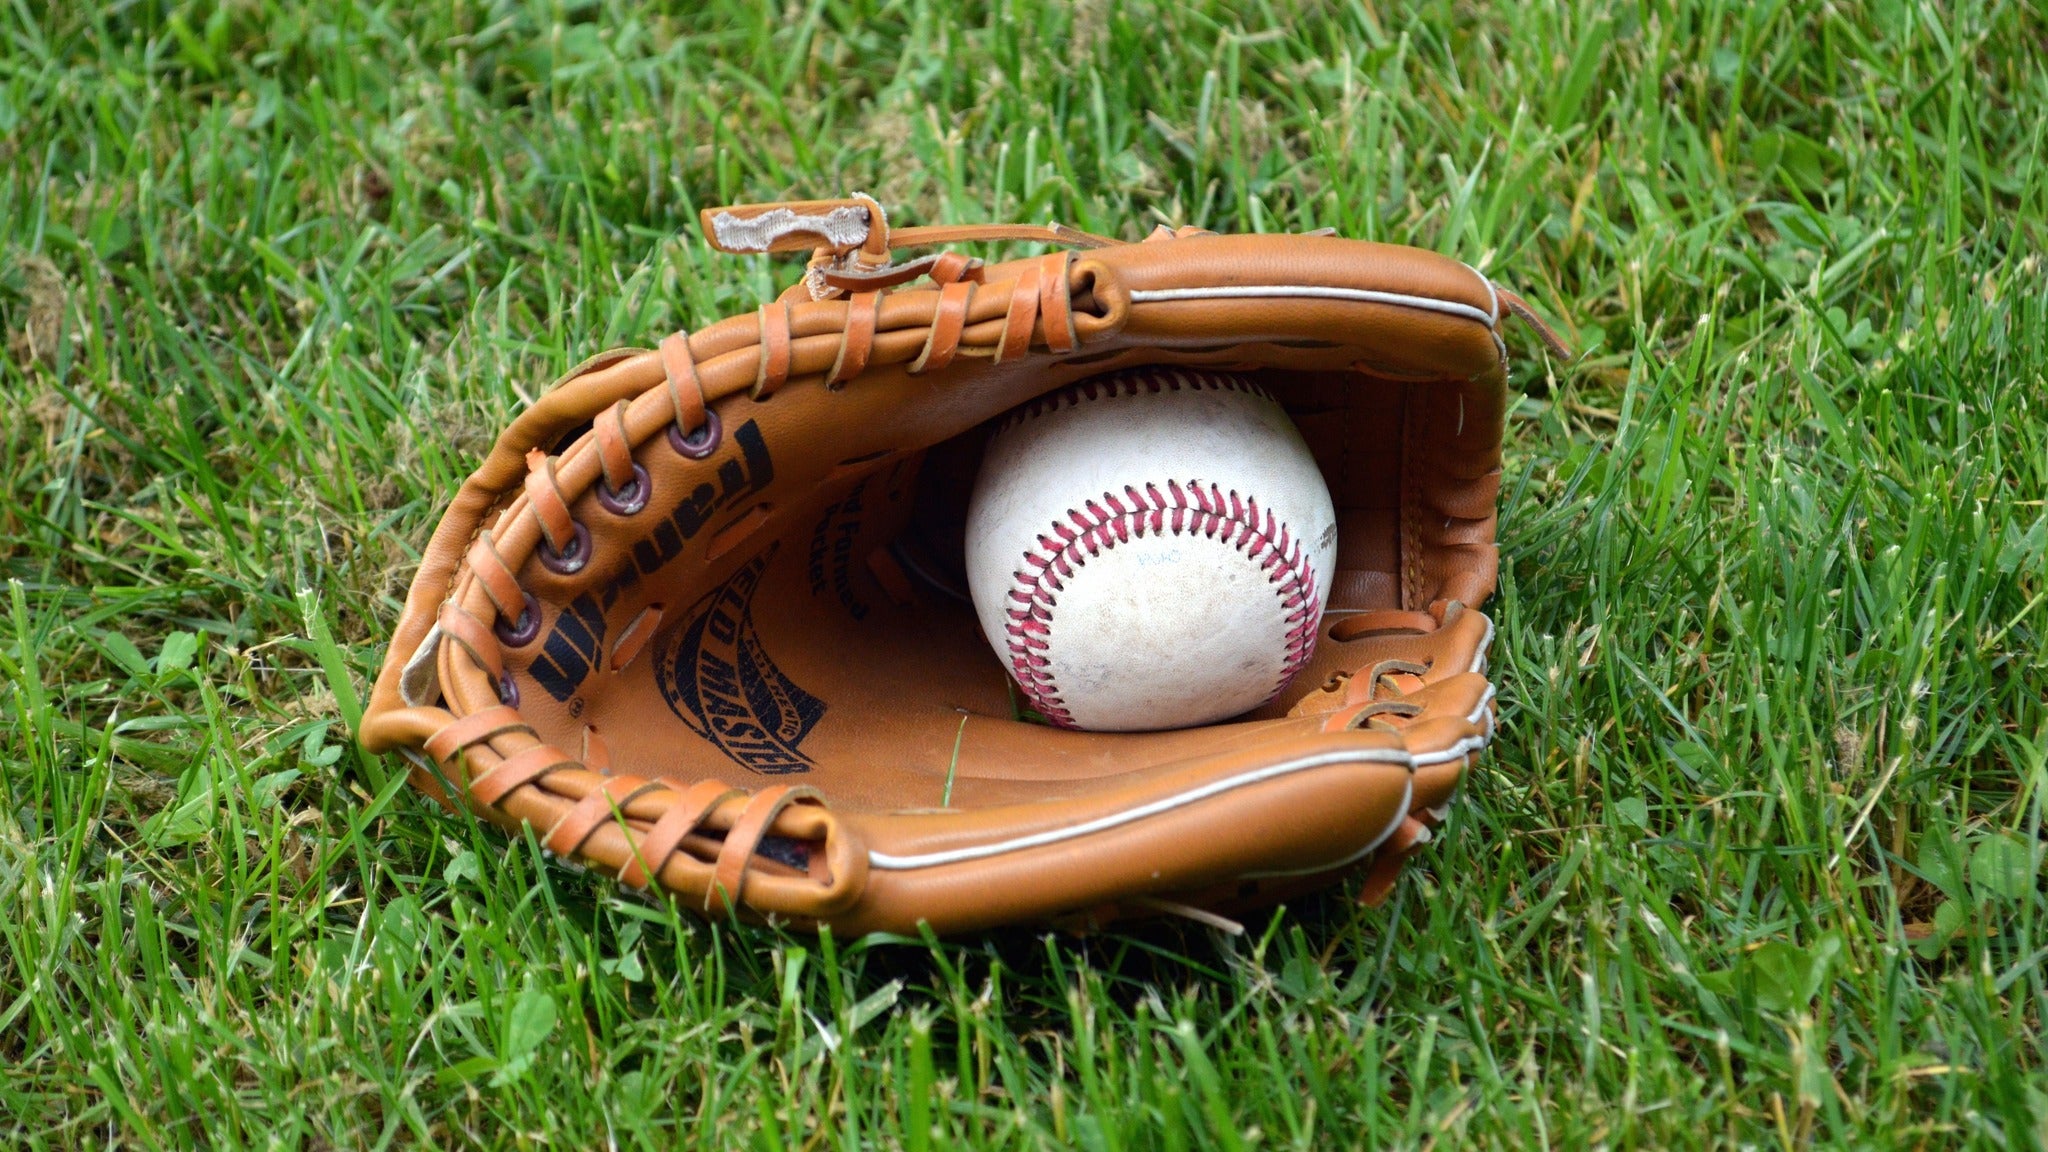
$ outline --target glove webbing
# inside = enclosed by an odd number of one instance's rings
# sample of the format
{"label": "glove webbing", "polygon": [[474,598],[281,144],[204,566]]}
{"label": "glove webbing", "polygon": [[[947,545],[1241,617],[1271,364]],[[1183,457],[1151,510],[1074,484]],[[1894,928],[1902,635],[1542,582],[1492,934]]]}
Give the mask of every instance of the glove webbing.
{"label": "glove webbing", "polygon": [[578,800],[542,837],[546,850],[564,857],[576,855],[600,827],[614,823],[626,837],[631,853],[616,878],[634,888],[646,888],[657,875],[670,890],[703,891],[705,911],[721,916],[738,907],[751,869],[761,860],[777,816],[792,804],[824,805],[815,788],[779,785],[753,792],[708,779],[679,790],[668,783],[631,776],[598,776],[573,757],[543,742],[503,756],[492,745],[497,738],[518,734],[538,740],[535,731],[512,706],[501,705],[442,722],[447,713],[434,709],[413,709],[413,717],[433,727],[420,746],[435,765],[445,768],[476,803],[501,808],[512,793],[529,785]]}

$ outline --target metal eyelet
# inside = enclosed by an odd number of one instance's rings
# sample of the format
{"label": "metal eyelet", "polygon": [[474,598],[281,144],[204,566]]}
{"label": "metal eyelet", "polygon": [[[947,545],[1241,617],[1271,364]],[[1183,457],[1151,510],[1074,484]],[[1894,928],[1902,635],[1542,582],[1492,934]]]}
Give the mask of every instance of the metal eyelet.
{"label": "metal eyelet", "polygon": [[645,469],[636,463],[632,468],[633,477],[623,489],[615,492],[607,483],[600,481],[597,490],[597,502],[610,513],[621,516],[628,516],[645,509],[651,494],[651,481]]}
{"label": "metal eyelet", "polygon": [[588,529],[577,522],[574,526],[574,536],[570,547],[564,552],[558,552],[544,541],[537,551],[537,556],[544,567],[559,575],[570,575],[579,571],[587,564],[592,552],[591,538]]}
{"label": "metal eyelet", "polygon": [[717,451],[722,441],[723,432],[722,423],[716,410],[706,408],[704,425],[691,435],[685,436],[678,425],[671,421],[667,434],[669,444],[679,454],[692,459],[704,459]]}
{"label": "metal eyelet", "polygon": [[509,672],[502,673],[497,682],[497,694],[502,704],[512,707],[517,708],[520,702],[520,694],[516,683]]}
{"label": "metal eyelet", "polygon": [[517,620],[508,622],[501,616],[493,626],[496,635],[502,644],[508,647],[521,647],[533,641],[539,635],[541,618],[540,606],[535,596],[529,592],[523,592],[524,604]]}

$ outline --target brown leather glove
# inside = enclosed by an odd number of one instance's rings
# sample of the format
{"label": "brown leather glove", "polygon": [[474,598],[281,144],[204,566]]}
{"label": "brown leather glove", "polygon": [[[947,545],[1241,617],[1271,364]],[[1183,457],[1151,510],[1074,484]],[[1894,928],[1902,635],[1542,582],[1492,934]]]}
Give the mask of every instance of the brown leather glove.
{"label": "brown leather glove", "polygon": [[[1322,236],[1218,235],[1187,228],[1124,244],[1050,225],[889,229],[877,203],[857,198],[706,211],[710,242],[728,252],[816,250],[804,280],[758,311],[582,363],[513,423],[455,499],[429,544],[361,728],[366,748],[406,754],[418,786],[510,830],[531,823],[551,851],[704,910],[849,932],[975,929],[1016,922],[1086,925],[1171,910],[1203,917],[1271,902],[1369,865],[1365,898],[1384,895],[1403,856],[1428,837],[1492,728],[1493,688],[1483,673],[1492,624],[1475,609],[1496,585],[1495,511],[1507,383],[1500,320],[1527,307],[1464,264],[1424,251]],[[1327,478],[1339,515],[1337,570],[1314,657],[1286,692],[1250,716],[1208,728],[1136,734],[1070,732],[1019,718],[1016,692],[959,590],[966,491],[991,421],[1023,401],[1099,373],[1155,364],[1214,366],[1249,375],[1288,408]],[[1058,246],[1050,255],[990,265],[953,251],[897,263],[895,250],[980,240],[1030,240]]]}

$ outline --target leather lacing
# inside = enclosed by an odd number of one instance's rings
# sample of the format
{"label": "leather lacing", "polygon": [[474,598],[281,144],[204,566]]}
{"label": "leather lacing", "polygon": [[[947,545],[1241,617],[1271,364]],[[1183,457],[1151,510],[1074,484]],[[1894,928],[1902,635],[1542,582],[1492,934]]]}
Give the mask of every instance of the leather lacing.
{"label": "leather lacing", "polygon": [[[1054,354],[1077,347],[1066,273],[1069,254],[1062,251],[1027,265],[1012,283],[999,335],[991,347],[967,347],[963,341],[980,275],[979,261],[918,261],[942,286],[922,348],[904,370],[912,374],[944,369],[959,355],[985,355],[999,363],[1029,353],[1035,335]],[[669,447],[688,459],[708,459],[723,446],[723,423],[708,397],[688,332],[677,331],[664,338],[659,349],[672,420],[665,432]],[[556,575],[575,575],[591,561],[593,549],[590,533],[571,513],[572,496],[560,484],[556,471],[562,458],[537,448],[528,453],[524,495],[543,538],[535,558]],[[601,465],[597,502],[613,515],[630,516],[646,508],[654,495],[647,470],[634,460],[626,421],[632,405],[623,399],[593,422],[589,438]],[[520,648],[538,638],[539,610],[535,597],[521,589],[492,532],[483,531],[466,557],[498,615],[493,630],[504,645]],[[856,293],[849,301],[837,355],[824,383],[833,392],[869,367],[880,326],[883,292]],[[758,401],[772,397],[791,378],[794,346],[789,303],[779,300],[758,310],[758,363],[749,397]]]}
{"label": "leather lacing", "polygon": [[[1345,688],[1347,702],[1363,705],[1336,713],[1332,719],[1346,728],[1368,728],[1397,735],[1406,722],[1422,716],[1426,710],[1418,703],[1404,698],[1410,693],[1403,688],[1402,677],[1419,683],[1433,667],[1434,660],[1419,662],[1390,657],[1374,663],[1361,676],[1337,675],[1325,689]],[[1432,824],[1438,817],[1431,814],[1409,812],[1375,850],[1374,861],[1361,881],[1357,896],[1361,904],[1378,905],[1389,894],[1408,858],[1433,837]],[[1360,633],[1383,630],[1377,627],[1357,630],[1351,638]]]}
{"label": "leather lacing", "polygon": [[[633,458],[632,401],[620,400],[593,421],[589,432],[555,456],[538,448],[528,454],[523,507],[513,506],[495,530],[480,530],[464,558],[488,609],[480,617],[455,594],[437,616],[444,637],[454,642],[492,682],[499,704],[451,721],[428,735],[423,748],[438,765],[463,766],[463,786],[476,804],[500,807],[520,788],[539,785],[553,774],[610,769],[601,741],[588,731],[581,760],[547,744],[518,716],[519,690],[502,650],[534,644],[542,632],[541,602],[518,582],[515,562],[499,545],[519,516],[530,516],[540,532],[533,558],[556,575],[576,575],[595,560],[592,534],[571,512],[577,496],[559,475],[569,460],[588,450],[597,456],[596,501],[608,514],[631,517],[650,506],[655,495],[647,469]],[[963,355],[1003,361],[1027,355],[1035,344],[1055,354],[1078,348],[1068,274],[1071,253],[1062,251],[1024,263],[993,326],[980,319],[985,266],[979,260],[944,252],[897,267],[840,268],[818,278],[830,295],[851,288],[833,361],[819,381],[834,392],[886,357],[912,374],[941,370]],[[823,806],[822,797],[807,787],[771,786],[754,792],[706,780],[682,789],[660,780],[606,775],[578,797],[544,837],[549,852],[577,856],[597,830],[613,824],[626,833],[630,852],[617,877],[630,886],[647,887],[680,861],[701,887],[706,910],[716,914],[737,907],[749,876],[764,857],[803,863],[813,851],[798,844],[767,849],[777,817],[794,804]],[[690,333],[678,331],[664,338],[658,350],[669,417],[661,437],[686,459],[708,460],[722,449],[725,431]],[[787,297],[759,309],[749,398],[767,402],[796,375],[800,335]],[[939,287],[920,348],[906,358],[900,348],[884,350],[886,288],[928,275]],[[532,744],[475,770],[474,755],[507,735],[525,736]],[[652,821],[628,817],[628,808],[660,810]]]}
{"label": "leather lacing", "polygon": [[[1056,225],[983,225],[891,231],[874,200],[823,202],[821,225],[803,220],[808,205],[746,205],[704,213],[715,245],[724,250],[800,250],[795,238],[835,236],[816,248],[803,281],[752,318],[729,320],[697,334],[671,333],[657,353],[663,385],[597,414],[586,434],[558,455],[530,459],[521,492],[498,498],[455,570],[437,627],[505,702],[486,706],[446,645],[432,663],[416,657],[422,698],[438,673],[438,692],[469,714],[423,704],[376,715],[378,729],[425,751],[424,769],[453,768],[446,777],[495,819],[544,825],[546,849],[613,866],[627,883],[701,894],[707,908],[734,908],[754,876],[756,908],[830,917],[858,895],[869,857],[805,788],[736,789],[714,780],[681,786],[607,772],[611,761],[596,731],[586,727],[579,757],[552,747],[522,718],[504,648],[530,647],[541,634],[543,608],[515,575],[528,558],[585,569],[596,559],[569,511],[587,493],[608,516],[629,517],[648,507],[654,492],[634,448],[660,438],[687,459],[710,459],[726,441],[716,403],[746,391],[760,403],[797,378],[838,390],[878,364],[931,372],[969,356],[1008,362],[1035,347],[1059,356],[1079,349],[1077,314],[1110,320],[1131,298],[1104,294],[1072,269],[1068,250],[1005,266],[1019,277],[987,284],[987,263],[949,251],[893,261],[897,247],[1007,239],[1085,249],[1115,243]],[[1418,665],[1382,661],[1360,678],[1364,707],[1348,717],[1377,725],[1406,723],[1416,706],[1398,697]],[[1383,841],[1368,893],[1428,831],[1411,815]],[[630,380],[650,367],[629,351],[594,358],[570,375],[622,369]],[[1535,325],[1560,355],[1569,355],[1520,300],[1502,292],[1489,325],[1505,310]],[[1412,622],[1367,612],[1354,627],[1408,629]],[[807,885],[800,900],[779,900],[792,870]],[[740,221],[726,245],[710,226],[716,218]],[[626,627],[643,642],[659,619],[659,608],[648,605],[646,631]],[[890,293],[924,276],[938,291]],[[1160,231],[1155,241],[1196,236],[1201,230]],[[818,879],[835,890],[819,901]],[[742,246],[751,230],[763,246]]]}
{"label": "leather lacing", "polygon": [[[492,682],[501,703],[420,731],[427,753],[437,764],[462,765],[461,784],[475,802],[504,811],[522,788],[541,788],[574,801],[545,834],[550,851],[581,855],[600,831],[613,825],[626,835],[622,882],[702,891],[707,911],[738,907],[750,873],[783,852],[765,850],[777,821],[794,806],[823,807],[811,789],[774,786],[752,793],[707,780],[681,790],[666,782],[589,773],[589,761],[605,767],[601,743],[587,733],[583,761],[546,744],[518,715],[518,689],[501,648],[531,645],[541,632],[541,604],[522,585],[498,541],[539,531],[531,555],[551,571],[573,576],[595,560],[590,533],[570,513],[575,499],[594,485],[598,504],[610,514],[630,517],[648,506],[654,495],[647,471],[634,460],[632,425],[648,423],[648,405],[621,400],[562,454],[532,453],[521,496],[499,517],[497,531],[480,530],[464,557],[481,605],[459,585],[439,613],[440,628]],[[889,230],[878,204],[857,196],[866,224],[857,239],[818,246],[802,283],[758,311],[752,345],[733,347],[732,320],[696,336],[678,330],[661,341],[665,440],[686,459],[707,460],[721,450],[725,430],[713,401],[743,392],[764,403],[799,375],[835,391],[879,364],[898,364],[911,374],[942,370],[963,355],[1008,362],[1038,346],[1055,355],[1079,349],[1070,250],[1019,263],[1016,279],[990,285],[982,261],[948,252],[892,263],[893,249],[964,241],[1019,240],[1087,248],[1116,242],[1056,225],[967,225]],[[1384,660],[1366,677],[1370,698],[1399,674],[1419,675],[1419,666]],[[1395,860],[1429,832],[1411,818],[1389,840],[1383,859]],[[1375,725],[1408,716],[1409,703],[1369,699],[1365,714]],[[887,289],[927,276],[939,291],[899,297]],[[563,469],[587,476],[586,452],[595,452],[598,477],[563,485]],[[841,869],[865,869],[865,855],[841,858]],[[492,745],[500,738],[527,745],[504,755]],[[448,712],[417,708],[418,725]],[[607,355],[584,368],[610,368],[620,358]],[[1510,298],[1509,309],[1533,321],[1525,306]],[[921,343],[898,339],[922,329]],[[1196,234],[1187,228],[1155,239]],[[854,218],[833,208],[835,221]]]}
{"label": "leather lacing", "polygon": [[1377,662],[1371,666],[1366,678],[1368,686],[1368,699],[1375,699],[1383,686],[1399,695],[1405,695],[1390,677],[1397,673],[1419,678],[1429,672],[1433,665],[1433,661],[1417,662],[1390,657]]}
{"label": "leather lacing", "polygon": [[[793,804],[822,804],[814,788],[777,785],[752,792],[709,779],[679,791],[667,782],[626,775],[605,777],[587,791],[544,834],[543,845],[558,856],[575,857],[597,830],[610,824],[627,831],[631,853],[616,878],[634,888],[648,888],[680,851],[698,868],[707,857],[711,865],[703,886],[705,911],[722,916],[739,906],[751,868],[767,841],[776,816]],[[468,778],[466,788],[471,798],[482,805],[499,805],[514,791],[559,770],[585,770],[585,763],[542,741],[504,758]],[[422,750],[438,764],[453,766],[461,757],[499,737],[516,732],[538,740],[537,732],[512,705],[498,705],[452,720],[423,740]],[[651,821],[627,811],[644,798],[657,801],[661,813]]]}
{"label": "leather lacing", "polygon": [[[1365,707],[1353,715],[1352,722],[1355,726],[1375,728],[1384,731],[1397,731],[1400,724],[1382,718],[1389,717],[1405,720],[1421,715],[1423,710],[1419,705],[1402,699],[1407,693],[1394,677],[1399,676],[1411,678],[1418,682],[1431,669],[1433,662],[1416,662],[1399,659],[1384,659],[1373,664],[1363,678]],[[1391,693],[1392,699],[1381,699],[1382,691]]]}
{"label": "leather lacing", "polygon": [[1433,662],[1420,663],[1394,658],[1380,660],[1361,675],[1346,671],[1335,672],[1321,687],[1324,692],[1344,692],[1344,705],[1332,715],[1330,723],[1345,728],[1370,728],[1391,732],[1398,731],[1401,722],[1423,715],[1425,708],[1404,698],[1408,693],[1397,676],[1418,682],[1433,668]]}

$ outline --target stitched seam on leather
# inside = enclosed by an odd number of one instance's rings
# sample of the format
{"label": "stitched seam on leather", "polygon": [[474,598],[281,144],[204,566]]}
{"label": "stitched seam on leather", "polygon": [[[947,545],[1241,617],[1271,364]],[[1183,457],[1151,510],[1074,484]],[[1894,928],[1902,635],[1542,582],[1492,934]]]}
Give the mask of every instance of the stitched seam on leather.
{"label": "stitched seam on leather", "polygon": [[1136,369],[1084,380],[1050,393],[1041,395],[1011,411],[998,422],[995,432],[999,434],[1026,421],[1093,400],[1134,396],[1142,392],[1154,394],[1171,391],[1196,390],[1237,392],[1272,401],[1273,397],[1263,388],[1243,377],[1174,366],[1152,369]]}
{"label": "stitched seam on leather", "polygon": [[1125,486],[1122,497],[1108,492],[1069,511],[1068,521],[1055,520],[1039,538],[1038,551],[1026,551],[1007,599],[1006,643],[1012,673],[1039,712],[1064,727],[1078,726],[1057,688],[1046,654],[1058,592],[1089,560],[1133,539],[1153,535],[1201,535],[1224,542],[1266,572],[1285,613],[1287,637],[1282,671],[1266,702],[1278,695],[1306,663],[1315,642],[1317,590],[1314,569],[1298,538],[1255,500],[1216,485],[1169,480],[1163,492],[1155,482]]}
{"label": "stitched seam on leather", "polygon": [[1400,535],[1402,551],[1401,562],[1402,576],[1401,609],[1413,609],[1420,596],[1422,555],[1419,515],[1422,499],[1418,477],[1420,465],[1416,458],[1418,446],[1422,441],[1421,426],[1426,417],[1427,404],[1414,388],[1406,389],[1402,398],[1404,431],[1402,442]]}

